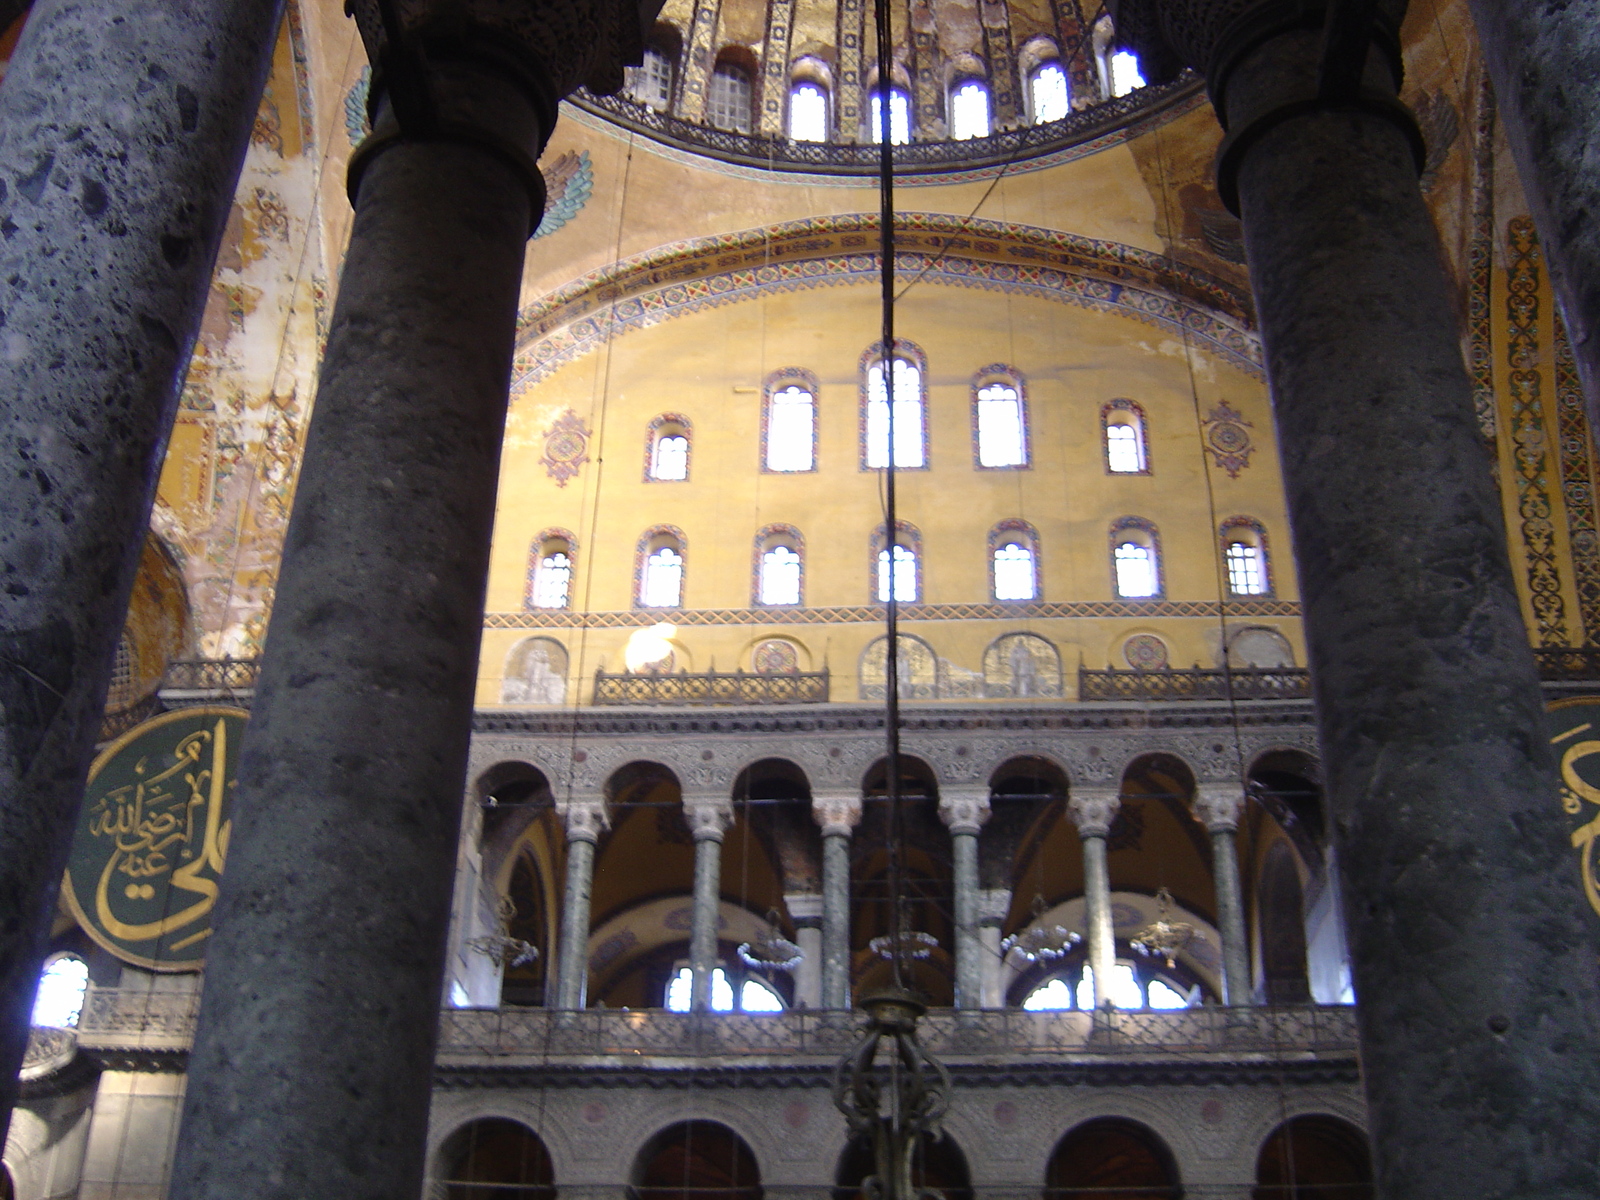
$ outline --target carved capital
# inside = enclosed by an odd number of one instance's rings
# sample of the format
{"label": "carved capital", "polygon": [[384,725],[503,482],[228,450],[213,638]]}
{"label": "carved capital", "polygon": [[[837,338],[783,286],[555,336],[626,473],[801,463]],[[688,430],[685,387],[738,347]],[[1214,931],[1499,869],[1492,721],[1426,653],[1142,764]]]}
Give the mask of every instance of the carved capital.
{"label": "carved capital", "polygon": [[597,843],[600,837],[609,827],[609,816],[603,798],[572,798],[557,802],[557,811],[564,821],[568,842],[582,841]]}
{"label": "carved capital", "polygon": [[731,802],[721,795],[703,797],[685,796],[683,800],[684,816],[695,842],[708,841],[720,842],[728,828],[734,823],[734,811]]}
{"label": "carved capital", "polygon": [[1245,797],[1242,785],[1236,781],[1222,782],[1204,782],[1197,784],[1193,805],[1196,815],[1210,832],[1230,832],[1236,830],[1243,808]]}
{"label": "carved capital", "polygon": [[784,897],[786,907],[791,919],[797,928],[820,928],[823,908],[823,899],[821,895],[813,894],[789,894]]}
{"label": "carved capital", "polygon": [[850,836],[862,816],[862,802],[858,792],[814,792],[812,802],[812,812],[824,836]]}
{"label": "carved capital", "polygon": [[1068,802],[1068,812],[1077,827],[1081,838],[1106,837],[1121,804],[1120,788],[1075,787],[1071,791]]}
{"label": "carved capital", "polygon": [[939,805],[940,817],[953,835],[966,834],[976,836],[991,815],[989,788],[985,787],[981,789],[964,789],[948,788],[942,789]]}
{"label": "carved capital", "polygon": [[977,924],[981,927],[989,926],[998,927],[1003,925],[1012,903],[1012,893],[1010,889],[983,889],[977,892]]}

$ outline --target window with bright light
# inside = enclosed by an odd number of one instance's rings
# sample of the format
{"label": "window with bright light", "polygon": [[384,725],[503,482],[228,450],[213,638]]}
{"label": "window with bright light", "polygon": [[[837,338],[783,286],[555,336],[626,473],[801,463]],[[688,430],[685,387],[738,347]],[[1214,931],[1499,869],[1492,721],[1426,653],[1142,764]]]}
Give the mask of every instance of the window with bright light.
{"label": "window with bright light", "polygon": [[995,600],[1031,600],[1036,598],[1037,592],[1034,554],[1030,548],[1016,541],[1012,541],[995,549],[993,557],[993,581]]}
{"label": "window with bright light", "polygon": [[[1130,964],[1119,962],[1114,965],[1106,997],[1118,1009],[1131,1010],[1145,1007],[1144,993],[1133,968]],[[1077,996],[1080,1008],[1090,1010],[1094,1009],[1094,973],[1092,967],[1085,965],[1077,990]]]}
{"label": "window with bright light", "polygon": [[996,382],[987,384],[978,389],[976,403],[979,466],[992,468],[1027,465],[1027,442],[1023,406],[1017,388],[1008,384]]}
{"label": "window with bright light", "polygon": [[990,102],[989,91],[985,85],[975,80],[969,80],[959,85],[950,95],[950,135],[953,140],[965,140],[986,137],[991,133]]}
{"label": "window with bright light", "polygon": [[1105,440],[1108,470],[1114,473],[1142,473],[1145,469],[1145,459],[1142,439],[1139,428],[1130,424],[1108,424],[1105,429]]}
{"label": "window with bright light", "polygon": [[743,67],[731,62],[721,62],[715,67],[710,83],[707,111],[708,121],[716,128],[748,134],[751,126],[752,92],[750,77]]}
{"label": "window with bright light", "polygon": [[648,555],[645,563],[641,591],[641,604],[647,607],[675,608],[681,605],[684,560],[682,554],[670,546],[661,546]]}
{"label": "window with bright light", "polygon": [[1027,1011],[1051,1011],[1070,1010],[1076,1007],[1072,987],[1064,980],[1055,977],[1032,991],[1023,1001],[1021,1007]]}
{"label": "window with bright light", "polygon": [[1235,595],[1261,595],[1267,591],[1262,550],[1257,546],[1241,541],[1231,541],[1226,545],[1225,558],[1229,591]]}
{"label": "window with bright light", "polygon": [[1117,596],[1124,598],[1145,598],[1157,595],[1160,589],[1155,554],[1151,547],[1129,540],[1114,547],[1114,559]]}
{"label": "window with bright light", "polygon": [[666,110],[670,102],[673,80],[673,62],[663,51],[651,45],[644,50],[643,62],[638,68],[630,68],[631,80],[631,94],[637,102],[660,111]]}
{"label": "window with bright light", "polygon": [[1189,1007],[1189,999],[1185,994],[1181,993],[1160,979],[1151,979],[1146,989],[1148,1007],[1152,1009],[1165,1010],[1183,1009]]}
{"label": "window with bright light", "polygon": [[682,433],[670,433],[656,438],[652,451],[651,478],[660,481],[685,481],[688,476],[689,438]]}
{"label": "window with bright light", "polygon": [[[894,145],[908,144],[910,140],[910,99],[906,91],[896,88],[889,92],[890,143]],[[878,90],[872,93],[870,100],[870,118],[869,141],[874,144],[881,142],[882,117],[882,91]]]}
{"label": "window with bright light", "polygon": [[764,605],[795,605],[801,602],[801,557],[793,548],[783,545],[776,545],[762,554],[760,572],[760,602]]}
{"label": "window with bright light", "polygon": [[881,602],[889,601],[892,576],[893,598],[899,603],[913,603],[917,601],[917,559],[915,551],[903,545],[896,544],[893,548],[893,561],[891,569],[890,551],[886,548],[878,553],[877,582],[877,599]]}
{"label": "window with bright light", "polygon": [[828,141],[828,94],[822,86],[812,81],[803,81],[795,85],[790,92],[789,113],[789,136],[792,141],[823,142]]}
{"label": "window with bright light", "polygon": [[1041,124],[1064,119],[1070,112],[1068,80],[1066,73],[1060,64],[1052,61],[1041,64],[1032,73],[1029,80],[1030,105],[1033,124]]}
{"label": "window with bright light", "polygon": [[1142,75],[1137,57],[1129,51],[1120,50],[1111,54],[1108,60],[1112,97],[1120,97],[1145,86],[1145,81]]}
{"label": "window with bright light", "polygon": [[534,606],[540,608],[559,609],[567,607],[569,600],[572,566],[571,557],[563,550],[557,549],[541,557],[535,575]]}
{"label": "window with bright light", "polygon": [[[776,992],[758,980],[747,978],[739,984],[738,1003],[736,1010],[734,987],[723,968],[719,967],[712,971],[710,1006],[712,1011],[723,1012],[739,1011],[749,1013],[782,1012],[784,1005]],[[690,1012],[692,1000],[692,970],[688,967],[682,967],[673,976],[667,986],[663,1004],[670,1012]]]}
{"label": "window with bright light", "polygon": [[[894,409],[894,466],[899,469],[924,467],[924,416],[920,369],[906,358],[895,358],[893,365]],[[890,415],[884,376],[885,365],[881,360],[869,366],[867,384],[866,441],[866,467],[883,468],[890,465],[888,448]]]}
{"label": "window with bright light", "polygon": [[803,472],[813,470],[815,465],[815,400],[811,391],[796,385],[790,385],[772,393],[769,398],[766,449],[766,467],[770,472]]}
{"label": "window with bright light", "polygon": [[41,974],[31,1018],[31,1025],[44,1027],[71,1028],[78,1024],[88,983],[88,970],[85,961],[74,956],[61,956],[48,963]]}

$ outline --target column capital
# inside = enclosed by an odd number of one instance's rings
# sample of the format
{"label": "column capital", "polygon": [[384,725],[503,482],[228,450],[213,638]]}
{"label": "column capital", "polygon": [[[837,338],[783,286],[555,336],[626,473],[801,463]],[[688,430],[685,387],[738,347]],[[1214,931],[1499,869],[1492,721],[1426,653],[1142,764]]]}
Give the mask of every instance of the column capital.
{"label": "column capital", "polygon": [[991,815],[990,789],[986,786],[981,788],[941,788],[938,813],[953,835],[966,834],[976,836]]}
{"label": "column capital", "polygon": [[812,812],[824,836],[851,836],[854,827],[859,823],[862,813],[862,801],[858,792],[813,792]]}
{"label": "column capital", "polygon": [[610,824],[607,806],[603,797],[570,797],[556,802],[556,811],[563,821],[568,842],[581,841],[597,843],[602,833],[609,829]]}
{"label": "column capital", "polygon": [[728,828],[734,823],[734,812],[732,802],[720,794],[701,796],[684,796],[682,802],[684,816],[695,842],[708,841],[720,842]]}
{"label": "column capital", "polygon": [[1068,813],[1077,827],[1081,838],[1106,837],[1121,804],[1120,787],[1073,787],[1068,798]]}
{"label": "column capital", "polygon": [[815,927],[820,928],[823,912],[823,897],[819,894],[785,894],[784,901],[789,915],[797,928]]}
{"label": "column capital", "polygon": [[1013,897],[1012,890],[1004,888],[981,889],[976,894],[977,925],[982,926],[1001,926],[1009,912]]}
{"label": "column capital", "polygon": [[1242,784],[1238,780],[1229,781],[1197,783],[1193,803],[1195,814],[1210,832],[1230,832],[1236,829],[1244,807],[1245,795]]}

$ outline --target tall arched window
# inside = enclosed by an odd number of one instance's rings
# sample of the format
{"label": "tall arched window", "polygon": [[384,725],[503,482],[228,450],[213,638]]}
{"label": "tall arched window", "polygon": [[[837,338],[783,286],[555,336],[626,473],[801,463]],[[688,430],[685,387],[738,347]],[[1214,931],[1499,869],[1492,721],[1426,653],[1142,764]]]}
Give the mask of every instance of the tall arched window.
{"label": "tall arched window", "polygon": [[756,536],[754,550],[755,554],[753,598],[755,605],[766,606],[800,605],[803,597],[803,540],[799,530],[790,525],[777,524],[764,527]]}
{"label": "tall arched window", "polygon": [[677,54],[658,41],[654,41],[644,49],[642,65],[629,69],[629,91],[632,98],[638,103],[659,111],[664,111],[670,106]]}
{"label": "tall arched window", "polygon": [[[893,371],[894,466],[898,469],[917,469],[926,467],[927,447],[925,409],[925,359],[920,348],[909,342],[897,340]],[[889,438],[890,412],[885,366],[881,346],[875,346],[864,355],[861,424],[862,468],[880,469],[890,466]]]}
{"label": "tall arched window", "polygon": [[1143,408],[1131,399],[1113,399],[1103,406],[1101,414],[1107,472],[1119,474],[1149,474],[1150,463],[1146,423]]}
{"label": "tall arched window", "polygon": [[[908,144],[911,140],[910,97],[906,91],[898,87],[890,87],[889,95],[890,143],[896,145]],[[873,89],[870,100],[868,139],[871,144],[877,144],[881,141],[883,89]]]}
{"label": "tall arched window", "polygon": [[1143,599],[1160,597],[1163,590],[1158,532],[1154,524],[1139,517],[1123,517],[1111,527],[1111,548],[1114,594],[1121,599]]}
{"label": "tall arched window", "polygon": [[829,99],[827,90],[815,80],[798,80],[791,88],[789,99],[789,136],[792,141],[823,142],[828,141],[829,119]]}
{"label": "tall arched window", "polygon": [[798,368],[786,368],[774,373],[766,380],[762,428],[762,464],[765,472],[808,472],[816,469],[816,399],[818,392],[817,380],[811,372]]}
{"label": "tall arched window", "polygon": [[976,466],[981,469],[1005,469],[1025,467],[1029,464],[1028,422],[1025,391],[1021,376],[1002,363],[983,368],[975,377],[972,387],[972,421]]}
{"label": "tall arched window", "polygon": [[712,73],[708,95],[707,116],[712,127],[743,133],[750,133],[753,93],[750,74],[744,66],[735,62],[724,60],[718,62]]}
{"label": "tall arched window", "polygon": [[901,603],[919,603],[922,595],[920,535],[914,526],[898,521],[894,546],[887,546],[883,525],[875,531],[872,541],[873,563],[873,594],[880,603],[890,599],[892,586],[894,599]]}
{"label": "tall arched window", "polygon": [[1038,535],[1031,525],[1021,520],[1008,520],[1000,523],[989,534],[992,596],[997,601],[1029,601],[1038,599],[1040,594],[1038,555],[1037,551]]}
{"label": "tall arched window", "polygon": [[[712,971],[710,1009],[719,1012],[774,1013],[784,1011],[783,1001],[769,985],[752,975],[745,974],[730,979],[728,969],[719,965]],[[663,1005],[669,1012],[689,1012],[691,1008],[692,968],[682,965],[669,980],[663,999]]]}
{"label": "tall arched window", "polygon": [[1109,55],[1107,67],[1112,97],[1120,97],[1145,86],[1145,81],[1142,74],[1137,56],[1128,50],[1117,50]]}
{"label": "tall arched window", "polygon": [[570,606],[576,541],[572,534],[563,529],[553,528],[540,532],[532,542],[524,602],[526,608],[564,609]]}
{"label": "tall arched window", "polygon": [[1070,113],[1070,98],[1068,76],[1059,61],[1051,60],[1038,64],[1031,73],[1028,80],[1028,93],[1031,123],[1036,125],[1064,119]]}
{"label": "tall arched window", "polygon": [[655,417],[648,426],[646,450],[645,481],[686,481],[689,477],[689,465],[692,427],[687,417],[672,412]]}
{"label": "tall arched window", "polygon": [[88,983],[88,967],[83,959],[71,954],[58,954],[49,959],[41,972],[30,1022],[34,1026],[64,1028],[75,1027],[78,1023]]}
{"label": "tall arched window", "polygon": [[1249,517],[1237,516],[1224,521],[1220,528],[1221,545],[1229,594],[1235,596],[1269,596],[1272,590],[1265,529],[1261,524]]}
{"label": "tall arched window", "polygon": [[952,140],[965,140],[986,137],[991,133],[990,99],[988,87],[978,80],[969,79],[959,83],[951,92],[949,104],[950,120],[950,136]]}
{"label": "tall arched window", "polygon": [[640,607],[657,608],[676,608],[682,606],[686,552],[686,541],[681,531],[671,526],[658,526],[646,532],[639,542],[636,571],[636,602]]}

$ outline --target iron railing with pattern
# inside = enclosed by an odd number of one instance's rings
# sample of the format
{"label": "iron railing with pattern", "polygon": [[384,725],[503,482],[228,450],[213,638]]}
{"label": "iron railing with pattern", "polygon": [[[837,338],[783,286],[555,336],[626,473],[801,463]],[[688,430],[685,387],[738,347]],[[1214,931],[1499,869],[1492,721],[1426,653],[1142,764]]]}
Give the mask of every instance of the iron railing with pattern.
{"label": "iron railing with pattern", "polygon": [[825,703],[829,698],[829,672],[781,674],[721,673],[636,674],[628,673],[611,674],[602,670],[596,672],[593,702],[597,706],[608,705],[683,706],[688,705],[775,705]]}
{"label": "iron railing with pattern", "polygon": [[1541,647],[1533,649],[1541,679],[1548,682],[1591,682],[1600,681],[1600,649],[1590,648]]}
{"label": "iron railing with pattern", "polygon": [[1085,701],[1151,701],[1303,699],[1310,697],[1310,674],[1305,668],[1239,668],[1230,670],[1197,668],[1151,671],[1079,668],[1079,699]]}
{"label": "iron railing with pattern", "polygon": [[260,659],[187,660],[174,660],[169,664],[162,683],[162,690],[185,691],[248,691],[256,688],[260,666]]}

